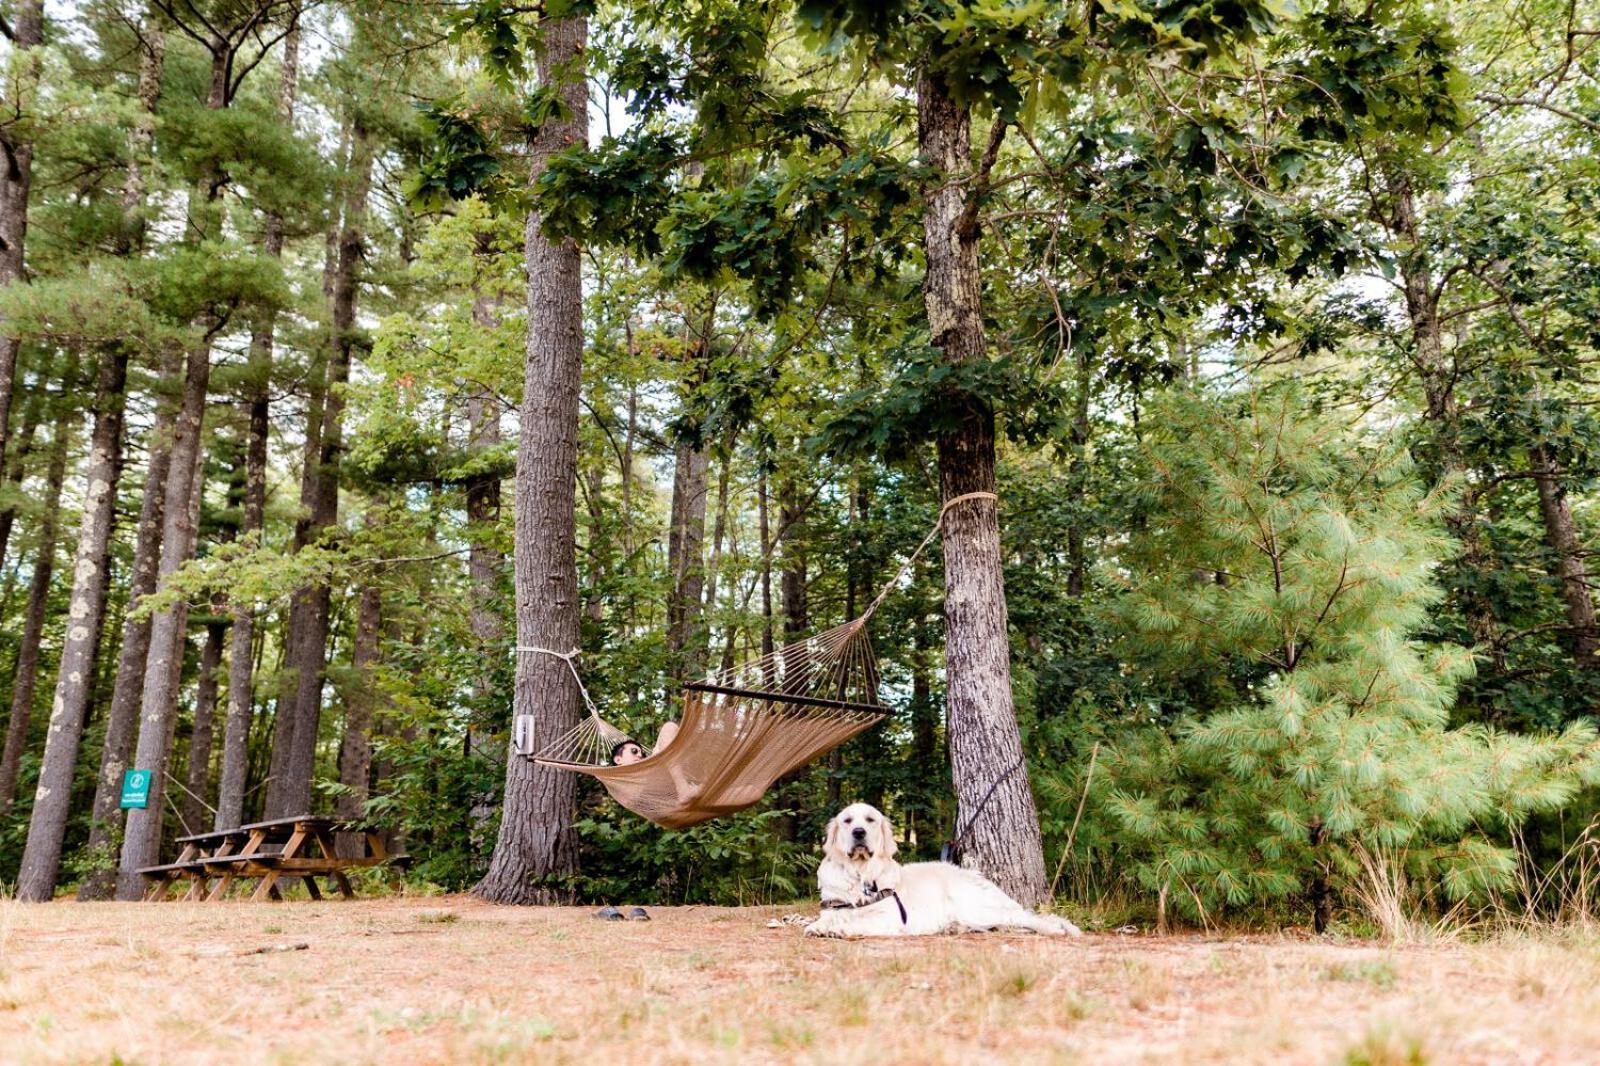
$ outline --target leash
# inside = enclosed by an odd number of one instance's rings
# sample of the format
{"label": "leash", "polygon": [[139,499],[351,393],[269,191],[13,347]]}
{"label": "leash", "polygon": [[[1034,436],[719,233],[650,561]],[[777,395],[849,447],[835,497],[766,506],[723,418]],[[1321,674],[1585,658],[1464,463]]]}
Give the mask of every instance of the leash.
{"label": "leash", "polygon": [[999,786],[1025,765],[1025,753],[1007,770],[992,783],[988,791],[975,808],[964,829],[959,831],[941,847],[940,861],[960,866],[968,836],[988,805]]}
{"label": "leash", "polygon": [[893,898],[898,908],[902,925],[908,924],[907,908],[894,889],[877,890],[875,884],[864,886],[868,891],[867,898],[861,903],[852,903],[841,900],[822,900],[819,907],[824,910],[843,909],[857,909],[873,905],[887,898]]}

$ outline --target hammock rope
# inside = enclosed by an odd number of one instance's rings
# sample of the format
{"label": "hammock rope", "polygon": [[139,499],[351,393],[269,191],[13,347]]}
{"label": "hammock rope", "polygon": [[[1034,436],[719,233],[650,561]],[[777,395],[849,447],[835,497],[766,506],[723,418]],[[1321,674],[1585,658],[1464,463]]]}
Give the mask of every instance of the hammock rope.
{"label": "hammock rope", "polygon": [[547,655],[566,662],[589,714],[577,724],[541,748],[519,719],[518,752],[543,766],[592,775],[625,807],[666,828],[683,828],[754,805],[779,777],[815,759],[880,721],[887,713],[879,698],[880,674],[867,629],[868,621],[936,537],[952,507],[973,499],[998,500],[990,491],[955,496],[944,504],[932,529],[858,618],[682,686],[683,709],[677,735],[638,763],[611,765],[612,754],[622,742],[636,739],[605,721],[583,683],[576,665],[579,652],[518,645],[516,652]]}

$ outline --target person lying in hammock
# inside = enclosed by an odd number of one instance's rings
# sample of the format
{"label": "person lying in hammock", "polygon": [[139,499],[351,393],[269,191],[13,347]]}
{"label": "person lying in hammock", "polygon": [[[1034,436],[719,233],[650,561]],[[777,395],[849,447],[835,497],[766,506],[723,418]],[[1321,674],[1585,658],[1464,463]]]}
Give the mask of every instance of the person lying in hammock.
{"label": "person lying in hammock", "polygon": [[[647,753],[640,742],[630,737],[625,737],[614,745],[611,754],[612,765],[621,767],[635,764],[662,753],[677,737],[680,729],[678,722],[668,720],[660,729],[653,750]],[[667,764],[667,769],[672,779],[678,804],[692,803],[704,792],[704,784],[688,779],[680,762],[675,761]],[[746,803],[755,801],[763,791],[760,786],[753,785],[728,792],[728,802]]]}
{"label": "person lying in hammock", "polygon": [[[630,765],[641,761],[648,756],[642,745],[631,737],[626,737],[613,746],[611,757],[612,764],[616,766]],[[677,736],[679,729],[678,722],[668,720],[661,728],[654,748],[648,755],[657,754],[664,750]]]}

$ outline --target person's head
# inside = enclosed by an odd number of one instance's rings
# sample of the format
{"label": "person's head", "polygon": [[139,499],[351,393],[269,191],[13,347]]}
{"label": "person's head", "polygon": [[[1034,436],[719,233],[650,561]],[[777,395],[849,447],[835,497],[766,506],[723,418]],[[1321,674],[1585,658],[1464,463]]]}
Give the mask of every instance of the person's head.
{"label": "person's head", "polygon": [[611,753],[611,761],[613,765],[619,766],[630,765],[641,761],[647,756],[640,743],[631,738],[624,738],[613,746]]}

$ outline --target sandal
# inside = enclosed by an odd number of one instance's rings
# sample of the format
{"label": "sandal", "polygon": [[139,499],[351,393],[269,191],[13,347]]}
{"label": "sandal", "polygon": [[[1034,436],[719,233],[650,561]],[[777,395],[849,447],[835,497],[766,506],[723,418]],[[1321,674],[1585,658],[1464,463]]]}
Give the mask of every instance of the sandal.
{"label": "sandal", "polygon": [[618,921],[625,920],[625,916],[617,908],[608,905],[597,912],[592,916],[598,920],[611,921]]}
{"label": "sandal", "polygon": [[634,907],[628,914],[628,919],[634,921],[648,921],[652,920],[649,914],[641,907]]}

